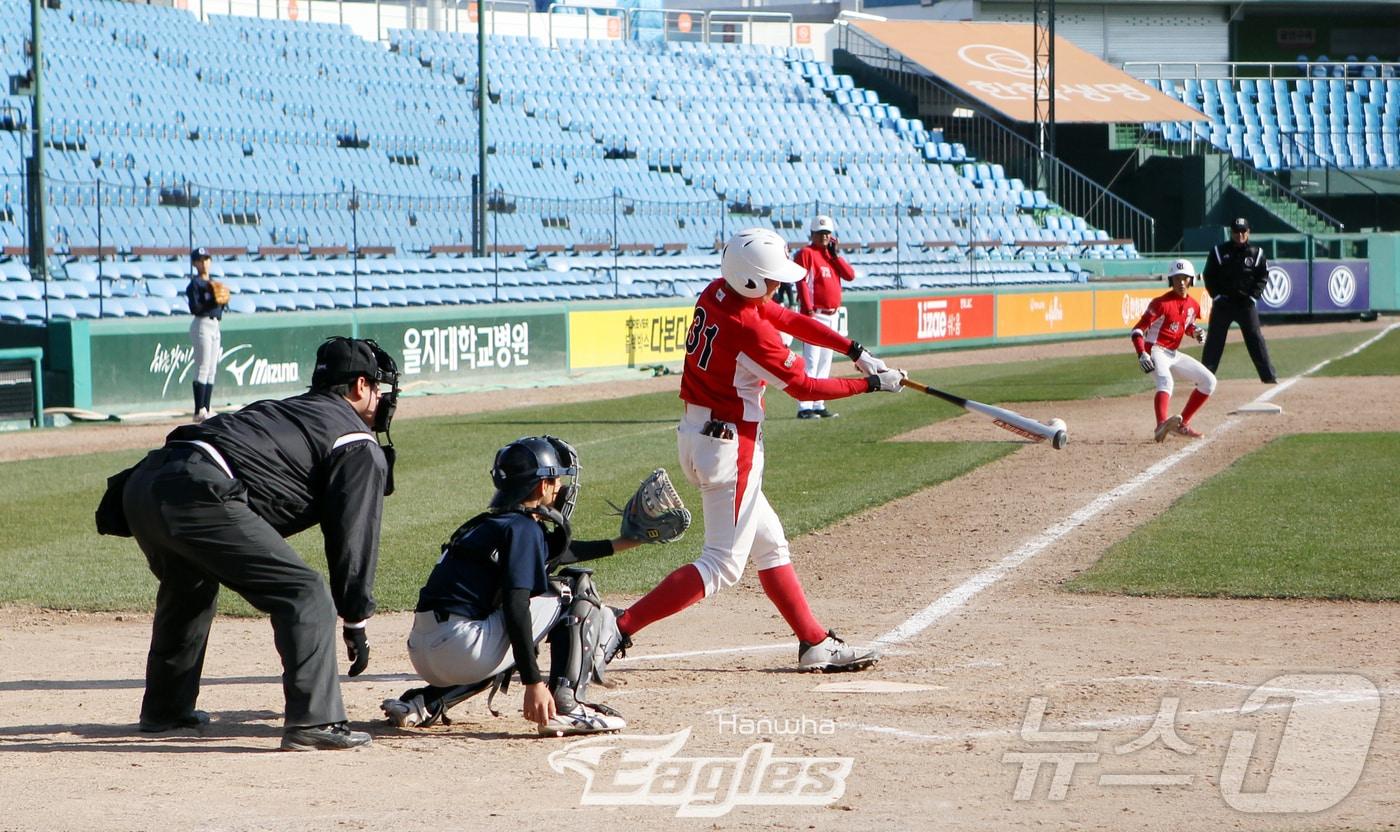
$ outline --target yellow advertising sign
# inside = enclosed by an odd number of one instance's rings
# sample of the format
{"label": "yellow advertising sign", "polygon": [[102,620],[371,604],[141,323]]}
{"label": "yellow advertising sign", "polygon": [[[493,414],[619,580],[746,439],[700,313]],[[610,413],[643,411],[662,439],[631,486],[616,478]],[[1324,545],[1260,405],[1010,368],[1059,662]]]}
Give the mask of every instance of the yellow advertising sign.
{"label": "yellow advertising sign", "polygon": [[[1095,308],[1094,323],[1095,329],[1101,332],[1129,331],[1145,312],[1151,300],[1165,293],[1166,287],[1156,287],[1149,289],[1103,289],[1093,291]],[[1209,319],[1210,299],[1201,287],[1197,286],[1189,290],[1191,296],[1195,298],[1201,307],[1201,317],[1203,321]]]}
{"label": "yellow advertising sign", "polygon": [[1064,291],[1008,294],[998,294],[997,299],[996,334],[998,338],[1025,336],[1050,335],[1094,331],[1094,306],[1093,293],[1088,291]]}
{"label": "yellow advertising sign", "polygon": [[685,340],[694,306],[672,306],[674,307],[594,311],[570,311],[569,316],[569,361],[571,369],[614,367],[634,367],[682,361],[685,354]]}

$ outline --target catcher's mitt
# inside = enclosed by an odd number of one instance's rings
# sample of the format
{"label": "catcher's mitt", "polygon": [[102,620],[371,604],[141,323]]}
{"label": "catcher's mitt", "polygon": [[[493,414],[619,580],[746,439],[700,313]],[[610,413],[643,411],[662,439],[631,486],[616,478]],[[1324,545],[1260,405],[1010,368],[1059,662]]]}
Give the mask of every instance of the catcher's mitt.
{"label": "catcher's mitt", "polygon": [[610,503],[621,517],[620,536],[646,543],[668,543],[679,539],[691,525],[691,514],[682,501],[664,468],[657,468],[644,480],[622,509]]}
{"label": "catcher's mitt", "polygon": [[221,306],[227,306],[230,300],[230,290],[224,283],[217,281],[211,281],[211,288],[214,296],[215,302]]}

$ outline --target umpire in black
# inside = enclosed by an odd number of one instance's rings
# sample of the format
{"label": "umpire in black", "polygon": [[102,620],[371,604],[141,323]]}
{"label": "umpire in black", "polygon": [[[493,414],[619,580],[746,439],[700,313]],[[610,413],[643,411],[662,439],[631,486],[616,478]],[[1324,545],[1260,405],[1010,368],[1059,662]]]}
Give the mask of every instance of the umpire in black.
{"label": "umpire in black", "polygon": [[[310,392],[280,400],[261,400],[238,411],[177,428],[132,471],[122,493],[125,518],[159,582],[139,728],[152,733],[207,724],[208,715],[195,709],[208,637],[221,583],[270,616],[276,647],[282,660],[285,711],[282,750],[330,750],[369,745],[370,734],[350,731],[337,679],[335,617],[340,614],[353,677],[369,664],[364,622],[375,612],[373,592],[383,499],[391,482],[392,444],[383,449],[370,429],[387,432],[397,398],[397,368],[392,358],[372,341],[333,337],[319,346]],[[318,523],[322,527],[329,570],[330,586],[283,539]]]}
{"label": "umpire in black", "polygon": [[1238,323],[1250,357],[1262,382],[1273,385],[1277,380],[1260,327],[1257,303],[1264,291],[1268,277],[1268,265],[1261,247],[1249,244],[1250,224],[1246,218],[1238,218],[1230,225],[1231,241],[1215,246],[1208,256],[1203,275],[1206,292],[1212,297],[1212,307],[1202,360],[1206,368],[1215,374],[1223,352],[1231,323]]}

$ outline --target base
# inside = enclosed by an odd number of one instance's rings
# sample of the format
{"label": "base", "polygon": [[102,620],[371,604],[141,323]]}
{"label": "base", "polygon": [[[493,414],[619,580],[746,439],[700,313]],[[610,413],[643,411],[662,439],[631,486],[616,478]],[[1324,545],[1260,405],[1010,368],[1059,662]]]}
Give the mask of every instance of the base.
{"label": "base", "polygon": [[1283,411],[1282,406],[1269,402],[1251,402],[1231,411],[1231,415],[1280,415]]}

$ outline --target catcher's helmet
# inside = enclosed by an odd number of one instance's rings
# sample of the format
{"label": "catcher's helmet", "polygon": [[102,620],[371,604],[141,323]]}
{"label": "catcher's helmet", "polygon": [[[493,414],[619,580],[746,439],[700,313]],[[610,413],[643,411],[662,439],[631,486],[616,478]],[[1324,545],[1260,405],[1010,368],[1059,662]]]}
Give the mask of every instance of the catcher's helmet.
{"label": "catcher's helmet", "polygon": [[1196,270],[1191,260],[1186,258],[1180,258],[1173,262],[1166,276],[1167,282],[1171,283],[1171,278],[1178,275],[1188,277],[1187,286],[1193,285],[1197,275]]}
{"label": "catcher's helmet", "polygon": [[547,478],[559,478],[564,480],[552,506],[567,520],[571,516],[578,494],[580,468],[577,453],[570,443],[548,435],[523,437],[498,450],[490,473],[496,490],[490,503],[492,509],[512,509],[528,498],[540,481]]}
{"label": "catcher's helmet", "polygon": [[794,283],[806,276],[806,270],[788,258],[787,243],[774,231],[768,228],[754,227],[741,230],[726,243],[722,250],[721,275],[732,289],[743,297],[762,298],[767,292],[766,279],[783,283]]}

